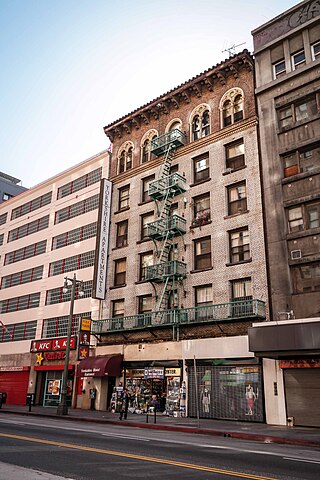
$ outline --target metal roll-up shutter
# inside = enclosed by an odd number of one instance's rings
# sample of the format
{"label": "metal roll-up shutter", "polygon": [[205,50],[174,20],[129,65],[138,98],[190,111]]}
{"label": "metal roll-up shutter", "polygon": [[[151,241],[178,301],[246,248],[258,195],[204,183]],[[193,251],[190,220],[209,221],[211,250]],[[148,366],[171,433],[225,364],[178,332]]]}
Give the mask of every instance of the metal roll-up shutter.
{"label": "metal roll-up shutter", "polygon": [[29,371],[14,372],[0,372],[0,392],[7,392],[7,398],[6,403],[16,405],[26,405],[26,396],[28,388],[29,375]]}
{"label": "metal roll-up shutter", "polygon": [[293,417],[295,425],[320,427],[320,369],[315,369],[302,368],[298,369],[284,369],[285,390],[287,411],[287,417]]}

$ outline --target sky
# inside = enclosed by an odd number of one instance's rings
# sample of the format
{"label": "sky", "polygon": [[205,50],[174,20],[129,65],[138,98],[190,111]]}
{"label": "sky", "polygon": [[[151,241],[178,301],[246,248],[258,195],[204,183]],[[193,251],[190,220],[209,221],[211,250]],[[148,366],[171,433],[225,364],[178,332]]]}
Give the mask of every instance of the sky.
{"label": "sky", "polygon": [[108,148],[109,142],[103,131],[103,127],[222,61],[229,56],[227,49],[238,44],[233,53],[247,49],[253,51],[251,31],[299,2],[294,0],[110,0],[0,0],[0,170],[22,180],[22,185],[29,188]]}

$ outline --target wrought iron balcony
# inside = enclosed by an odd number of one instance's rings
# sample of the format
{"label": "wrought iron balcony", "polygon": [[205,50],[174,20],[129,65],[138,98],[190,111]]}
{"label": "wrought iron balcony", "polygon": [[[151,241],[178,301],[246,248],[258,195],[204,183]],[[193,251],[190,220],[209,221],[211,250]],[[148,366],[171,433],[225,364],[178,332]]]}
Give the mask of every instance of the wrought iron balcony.
{"label": "wrought iron balcony", "polygon": [[149,189],[148,193],[151,198],[162,200],[167,193],[167,190],[170,189],[170,196],[178,195],[186,191],[187,187],[186,184],[186,180],[183,176],[176,172],[163,178],[154,181],[149,183]]}
{"label": "wrought iron balcony", "polygon": [[160,283],[164,282],[167,277],[184,278],[186,277],[186,264],[180,261],[174,260],[168,262],[149,266],[144,267],[143,276],[145,280]]}
{"label": "wrought iron balcony", "polygon": [[100,334],[119,331],[127,331],[145,328],[155,328],[160,326],[185,325],[189,325],[208,323],[215,323],[235,321],[242,321],[248,319],[257,320],[255,319],[264,320],[266,317],[266,307],[263,301],[255,299],[241,301],[183,309],[177,309],[145,313],[131,316],[126,316],[95,321],[92,322],[93,333]]}
{"label": "wrought iron balcony", "polygon": [[183,132],[178,129],[173,129],[167,133],[152,140],[151,143],[151,153],[156,154],[154,155],[160,156],[167,152],[170,146],[172,150],[175,149],[186,144],[186,136]]}
{"label": "wrought iron balcony", "polygon": [[152,222],[146,225],[146,235],[151,238],[160,239],[169,231],[171,236],[175,236],[179,234],[186,234],[186,220],[182,217],[176,214],[173,215],[168,217],[164,219],[160,219],[154,222]]}

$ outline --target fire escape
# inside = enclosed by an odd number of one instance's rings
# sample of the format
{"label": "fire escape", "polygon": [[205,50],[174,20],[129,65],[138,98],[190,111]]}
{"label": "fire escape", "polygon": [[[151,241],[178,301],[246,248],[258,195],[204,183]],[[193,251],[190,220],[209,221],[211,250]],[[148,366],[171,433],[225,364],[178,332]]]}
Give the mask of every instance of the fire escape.
{"label": "fire escape", "polygon": [[174,242],[174,237],[183,236],[186,232],[186,219],[177,214],[172,214],[171,209],[174,198],[186,191],[186,179],[178,173],[170,173],[172,160],[176,149],[186,143],[185,134],[177,129],[175,129],[151,141],[151,152],[158,156],[165,155],[158,179],[149,184],[149,195],[155,202],[158,216],[157,220],[147,225],[147,235],[154,241],[156,264],[146,267],[145,274],[145,279],[151,282],[154,288],[156,301],[154,310],[162,319],[162,312],[172,308],[179,308],[179,293],[182,281],[186,276],[186,264],[177,259],[177,253]]}

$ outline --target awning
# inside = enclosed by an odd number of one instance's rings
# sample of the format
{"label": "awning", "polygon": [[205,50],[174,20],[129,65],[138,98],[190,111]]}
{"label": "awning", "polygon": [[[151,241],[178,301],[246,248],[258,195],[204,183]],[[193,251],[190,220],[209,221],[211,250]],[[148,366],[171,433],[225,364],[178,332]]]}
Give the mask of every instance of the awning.
{"label": "awning", "polygon": [[119,354],[115,354],[113,355],[106,355],[102,356],[89,357],[83,360],[78,364],[77,369],[77,377],[94,377],[115,376],[117,377],[121,375],[121,370],[123,355]]}

